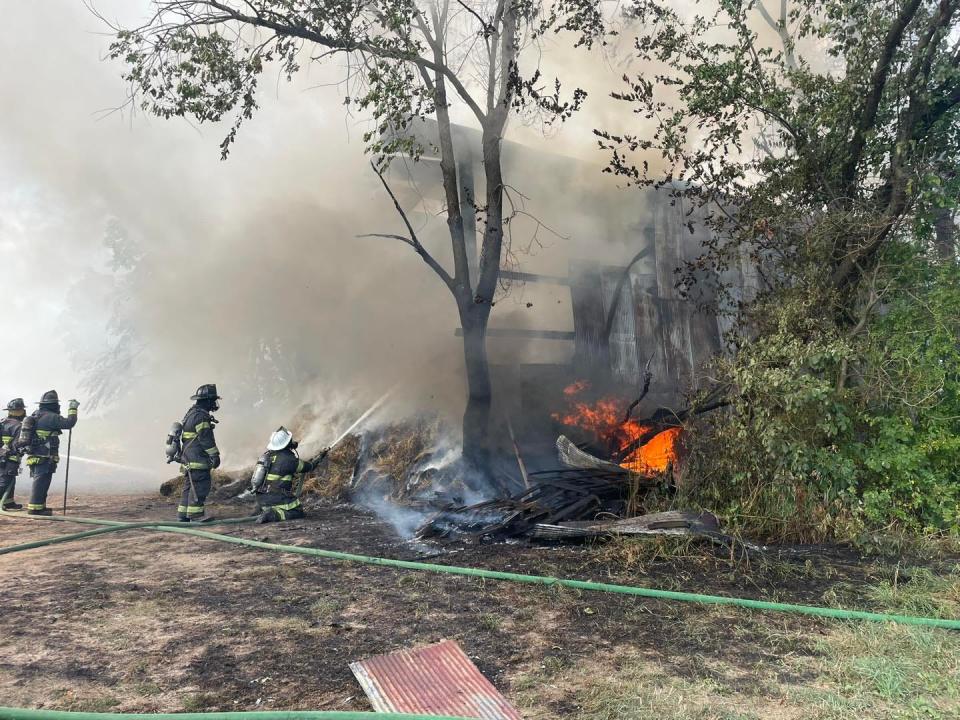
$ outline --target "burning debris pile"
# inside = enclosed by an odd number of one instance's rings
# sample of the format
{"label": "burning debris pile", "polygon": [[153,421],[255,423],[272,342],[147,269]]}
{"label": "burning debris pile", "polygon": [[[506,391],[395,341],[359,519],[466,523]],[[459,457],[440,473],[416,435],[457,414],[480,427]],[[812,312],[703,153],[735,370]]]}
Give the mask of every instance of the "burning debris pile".
{"label": "burning debris pile", "polygon": [[510,538],[529,534],[538,523],[551,523],[606,514],[619,515],[625,511],[630,492],[629,475],[623,472],[575,469],[565,469],[530,473],[531,487],[511,498],[490,500],[468,506],[451,504],[432,515],[417,531],[417,538],[452,538],[468,540],[491,538]]}
{"label": "burning debris pile", "polygon": [[[588,445],[599,453],[608,455],[615,464],[633,473],[644,476],[655,476],[665,474],[676,467],[680,448],[681,427],[663,428],[655,424],[644,424],[630,416],[630,405],[626,400],[613,396],[604,396],[590,402],[588,398],[591,388],[587,381],[577,381],[563,390],[568,407],[564,412],[555,413],[553,418],[564,426],[584,436]],[[577,459],[570,462],[583,462]]]}
{"label": "burning debris pile", "polygon": [[[597,536],[604,533],[596,529],[598,519],[632,515],[639,509],[638,496],[671,476],[679,458],[681,428],[645,424],[629,417],[629,404],[610,395],[588,402],[589,383],[580,381],[569,385],[563,392],[568,409],[553,415],[554,420],[585,439],[579,446],[562,434],[557,440],[557,457],[563,468],[532,472],[524,477],[526,488],[508,498],[500,498],[469,505],[451,504],[432,515],[417,531],[418,538],[454,538],[466,540],[528,536],[561,538]],[[716,529],[716,517],[685,513],[682,518],[670,517],[671,528],[708,533]],[[640,522],[644,532],[656,532],[664,528]]]}
{"label": "burning debris pile", "polygon": [[[648,490],[670,482],[680,457],[680,427],[657,427],[629,417],[627,401],[607,396],[591,398],[590,385],[579,381],[563,390],[563,410],[553,414],[553,420],[568,433],[557,437],[555,460],[543,462],[529,472],[511,432],[517,459],[509,458],[513,471],[496,470],[497,478],[480,482],[466,475],[450,433],[438,416],[422,417],[401,422],[367,426],[346,437],[329,454],[327,463],[304,479],[301,498],[309,505],[311,500],[344,501],[367,507],[395,526],[400,534],[421,539],[476,541],[528,537],[585,537],[603,534],[597,523],[638,515]],[[237,497],[248,487],[249,471],[221,475],[214,497],[219,500]],[[293,424],[294,434],[312,444],[313,431],[328,427],[307,408],[302,408]],[[678,521],[688,529],[713,525],[693,514]],[[628,527],[651,529],[642,522]]]}

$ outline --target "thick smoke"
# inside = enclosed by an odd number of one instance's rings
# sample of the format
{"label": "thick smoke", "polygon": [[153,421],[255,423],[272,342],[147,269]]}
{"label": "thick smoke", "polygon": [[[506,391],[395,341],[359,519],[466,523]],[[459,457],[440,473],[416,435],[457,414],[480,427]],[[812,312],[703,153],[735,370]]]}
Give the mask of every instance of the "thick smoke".
{"label": "thick smoke", "polygon": [[[258,115],[244,126],[228,162],[220,161],[218,146],[227,128],[158,120],[121,107],[125,96],[120,64],[101,60],[111,39],[102,24],[76,0],[51,0],[41,3],[4,2],[0,82],[0,258],[6,293],[0,400],[21,395],[31,402],[50,387],[82,400],[98,389],[106,401],[91,414],[84,404],[74,449],[81,456],[126,463],[154,475],[117,474],[111,487],[142,488],[171,473],[160,464],[162,441],[170,421],[181,417],[197,384],[217,381],[224,399],[218,435],[228,466],[250,465],[270,431],[306,404],[328,422],[311,429],[310,439],[321,445],[390,387],[396,388],[390,411],[394,415],[438,409],[457,419],[464,392],[455,307],[443,285],[409,248],[395,241],[356,237],[364,233],[401,231],[403,227],[368,166],[360,137],[366,126],[362,118],[345,116],[341,69],[313,67],[292,83],[265,78]],[[524,271],[566,275],[571,256],[620,264],[635,253],[645,202],[599,172],[605,160],[590,135],[592,128],[638,121],[606,96],[626,67],[628,48],[588,54],[556,43],[542,49],[546,69],[591,92],[586,111],[545,138],[536,124],[512,123],[507,136],[531,148],[506,163],[523,212],[513,223],[513,256]],[[568,290],[530,284],[513,286],[495,308],[492,325],[568,330],[572,327]],[[558,360],[570,351],[550,342],[507,343],[490,341],[493,361]],[[436,203],[426,202],[414,216],[430,248],[449,266],[449,247]],[[96,0],[102,14],[129,27],[146,18],[148,0]],[[80,464],[72,471],[88,487],[106,482],[102,467]],[[423,187],[407,186],[402,196],[412,201]]]}
{"label": "thick smoke", "polygon": [[[130,112],[102,113],[125,99],[118,64],[100,61],[110,38],[79,2],[63,2],[9,4],[0,56],[5,67],[23,70],[0,74],[0,152],[0,207],[4,207],[0,244],[7,297],[0,393],[33,401],[47,388],[85,400],[80,371],[103,365],[121,393],[94,418],[83,409],[74,449],[81,454],[155,468],[167,425],[182,415],[197,384],[216,381],[224,397],[220,438],[229,465],[245,465],[255,458],[269,431],[292,416],[298,405],[336,402],[345,418],[344,399],[358,412],[397,382],[417,391],[398,394],[398,402],[442,406],[457,394],[456,314],[443,286],[410,249],[395,241],[355,237],[364,232],[397,232],[399,222],[366,164],[359,121],[346,119],[336,89],[307,89],[331,79],[314,74],[265,94],[262,111],[246,128],[230,160],[221,163],[217,146],[226,129],[160,121]],[[144,17],[148,3],[99,2],[97,8],[128,23]],[[132,249],[133,263],[123,267],[104,240],[118,247],[120,253]],[[118,332],[129,335],[127,346],[116,348]],[[40,39],[56,52],[35,52]],[[73,359],[90,366],[74,369]]]}

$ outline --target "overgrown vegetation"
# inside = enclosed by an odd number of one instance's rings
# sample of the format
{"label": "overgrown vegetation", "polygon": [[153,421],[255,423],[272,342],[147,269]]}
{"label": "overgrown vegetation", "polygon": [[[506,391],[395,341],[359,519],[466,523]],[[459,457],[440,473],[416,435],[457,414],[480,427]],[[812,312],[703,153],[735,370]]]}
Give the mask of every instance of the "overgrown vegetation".
{"label": "overgrown vegetation", "polygon": [[[651,135],[600,131],[601,144],[613,153],[610,169],[636,184],[666,189],[715,231],[703,255],[677,273],[679,287],[730,320],[729,353],[714,366],[711,397],[724,396],[730,405],[693,421],[686,487],[691,498],[722,513],[735,524],[779,538],[808,539],[855,535],[865,528],[895,525],[912,530],[960,530],[960,280],[954,236],[960,184],[956,167],[960,158],[960,0],[798,0],[784,4],[777,21],[755,0],[694,3],[698,14],[672,9],[661,2],[638,0],[630,11],[643,28],[635,44],[640,60],[661,71],[627,79],[627,90],[614,94],[655,125]],[[668,162],[667,176],[651,171],[650,158]]]}

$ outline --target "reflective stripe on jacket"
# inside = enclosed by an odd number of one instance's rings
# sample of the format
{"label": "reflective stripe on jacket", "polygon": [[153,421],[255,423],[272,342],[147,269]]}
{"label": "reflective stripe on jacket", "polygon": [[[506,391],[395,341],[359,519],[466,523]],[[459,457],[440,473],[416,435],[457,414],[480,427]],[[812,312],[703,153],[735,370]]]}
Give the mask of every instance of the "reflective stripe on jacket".
{"label": "reflective stripe on jacket", "polygon": [[187,412],[184,418],[181,438],[183,450],[182,455],[183,466],[189,469],[211,469],[213,465],[213,457],[219,454],[214,435],[214,426],[216,421],[208,411],[194,404]]}
{"label": "reflective stripe on jacket", "polygon": [[[16,449],[16,443],[19,437],[22,418],[7,417],[0,421],[0,446],[7,448],[9,453],[6,458],[7,462],[19,465],[21,458],[20,454]],[[3,470],[2,463],[0,463],[0,471]]]}
{"label": "reflective stripe on jacket", "polygon": [[266,493],[292,495],[295,483],[302,474],[310,472],[315,469],[317,464],[300,459],[294,451],[289,448],[272,453],[269,457],[270,463],[267,469],[266,481],[267,485]]}
{"label": "reflective stripe on jacket", "polygon": [[69,409],[67,417],[60,416],[57,412],[40,408],[32,414],[36,421],[35,437],[26,452],[28,465],[35,465],[50,461],[54,463],[59,461],[59,440],[62,430],[67,430],[72,428],[77,424],[78,414],[76,409]]}

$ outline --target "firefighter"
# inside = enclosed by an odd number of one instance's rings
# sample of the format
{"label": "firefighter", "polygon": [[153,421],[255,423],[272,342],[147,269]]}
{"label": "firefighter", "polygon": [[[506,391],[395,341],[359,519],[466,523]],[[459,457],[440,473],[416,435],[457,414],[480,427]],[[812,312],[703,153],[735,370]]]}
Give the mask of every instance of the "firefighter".
{"label": "firefighter", "polygon": [[267,447],[267,452],[262,455],[255,471],[252,483],[257,500],[256,511],[258,523],[299,519],[305,516],[299,496],[303,480],[303,475],[316,469],[330,451],[327,447],[311,460],[301,460],[296,451],[298,444],[286,428],[280,427],[271,437]]}
{"label": "firefighter", "polygon": [[31,415],[34,426],[29,438],[24,438],[25,428],[22,428],[20,443],[25,447],[32,480],[32,489],[27,508],[29,515],[52,515],[52,510],[46,507],[47,494],[59,461],[59,440],[62,430],[72,429],[77,424],[79,401],[69,400],[67,417],[61,417],[59,397],[55,389],[44,393],[39,404],[39,408]]}
{"label": "firefighter", "polygon": [[20,429],[25,413],[25,404],[23,398],[15,398],[6,405],[7,417],[0,422],[0,499],[6,497],[3,501],[3,510],[21,510],[22,506],[14,501],[16,479],[20,471],[21,456],[17,446],[19,439]]}
{"label": "firefighter", "polygon": [[197,391],[190,399],[196,402],[187,412],[183,421],[181,439],[182,444],[181,461],[185,477],[184,488],[178,510],[178,520],[182,522],[202,522],[211,518],[205,518],[205,501],[211,487],[211,470],[219,467],[221,462],[220,455],[214,436],[214,427],[218,421],[211,414],[219,409],[217,389],[215,384],[200,385]]}

